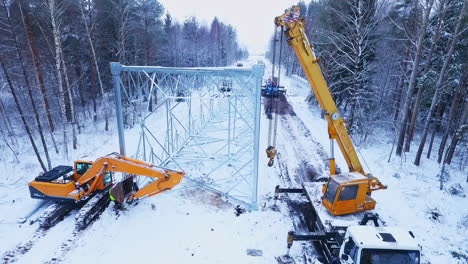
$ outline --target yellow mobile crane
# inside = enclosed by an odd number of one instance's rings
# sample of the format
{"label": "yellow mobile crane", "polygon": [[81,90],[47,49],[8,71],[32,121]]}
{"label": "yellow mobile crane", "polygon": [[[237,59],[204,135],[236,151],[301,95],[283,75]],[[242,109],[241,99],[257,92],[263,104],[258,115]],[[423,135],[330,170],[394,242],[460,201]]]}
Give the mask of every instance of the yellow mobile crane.
{"label": "yellow mobile crane", "polygon": [[[309,233],[297,234],[293,231],[289,231],[287,240],[288,254],[277,258],[279,263],[294,263],[294,259],[289,256],[289,249],[292,245],[293,241],[304,240],[312,241],[319,255],[321,262],[328,264],[381,263],[398,263],[419,264],[421,252],[413,233],[396,227],[379,226],[379,216],[364,211],[375,209],[376,202],[371,197],[371,192],[387,188],[377,178],[365,173],[360,162],[348,133],[320,69],[318,62],[311,45],[306,37],[303,19],[299,19],[300,11],[299,6],[294,6],[284,14],[275,18],[275,24],[285,30],[289,45],[292,46],[303,69],[320,106],[324,110],[328,126],[328,131],[331,145],[330,176],[327,183],[323,185],[319,182],[304,182],[302,188],[290,189],[282,189],[277,186],[275,192],[275,200],[282,193],[300,193],[305,195],[309,201],[308,208],[305,212],[304,219],[308,228]],[[333,152],[333,143],[336,139],[351,172],[337,174]],[[273,147],[268,147],[267,152],[268,156],[273,158],[277,150]],[[374,226],[366,225],[370,221],[374,222]],[[320,202],[324,206],[317,206]]]}
{"label": "yellow mobile crane", "polygon": [[[328,131],[331,145],[330,170],[331,177],[329,179],[328,183],[324,185],[322,189],[323,197],[322,202],[324,207],[333,215],[342,215],[365,211],[374,209],[376,204],[375,200],[371,198],[371,192],[387,188],[377,178],[365,172],[357,155],[350,137],[345,126],[345,122],[342,118],[339,112],[319,66],[319,60],[315,55],[312,47],[305,33],[304,20],[299,18],[300,10],[299,6],[294,6],[284,14],[275,18],[275,25],[283,28],[289,45],[293,48],[315,95],[320,106],[325,113],[326,120],[328,121]],[[350,173],[336,174],[336,168],[333,150],[333,145],[336,140],[349,168]],[[278,187],[276,193],[287,191]],[[267,149],[267,153],[271,160],[275,153],[268,153]],[[274,148],[271,151],[277,152]]]}

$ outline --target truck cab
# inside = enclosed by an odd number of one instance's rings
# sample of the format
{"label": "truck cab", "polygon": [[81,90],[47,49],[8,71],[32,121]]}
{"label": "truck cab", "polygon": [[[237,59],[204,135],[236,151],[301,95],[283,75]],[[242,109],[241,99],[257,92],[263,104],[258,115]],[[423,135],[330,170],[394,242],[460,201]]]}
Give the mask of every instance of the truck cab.
{"label": "truck cab", "polygon": [[412,233],[395,227],[352,226],[348,226],[344,241],[340,249],[339,259],[341,264],[420,264],[420,248],[415,239]]}

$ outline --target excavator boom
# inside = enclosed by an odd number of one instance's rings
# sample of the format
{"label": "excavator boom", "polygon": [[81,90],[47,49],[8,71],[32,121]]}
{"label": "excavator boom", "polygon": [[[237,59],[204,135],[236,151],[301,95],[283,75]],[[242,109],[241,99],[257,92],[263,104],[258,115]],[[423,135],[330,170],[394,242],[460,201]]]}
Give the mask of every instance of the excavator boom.
{"label": "excavator boom", "polygon": [[151,164],[138,160],[118,155],[109,155],[98,159],[94,162],[92,167],[78,180],[77,184],[81,186],[93,180],[91,186],[87,192],[89,194],[95,191],[95,187],[102,179],[107,172],[119,172],[134,175],[145,176],[158,179],[157,180],[147,185],[133,194],[132,194],[131,199],[153,196],[163,191],[169,190],[180,183],[185,174],[184,172],[178,172],[163,168],[157,167]]}

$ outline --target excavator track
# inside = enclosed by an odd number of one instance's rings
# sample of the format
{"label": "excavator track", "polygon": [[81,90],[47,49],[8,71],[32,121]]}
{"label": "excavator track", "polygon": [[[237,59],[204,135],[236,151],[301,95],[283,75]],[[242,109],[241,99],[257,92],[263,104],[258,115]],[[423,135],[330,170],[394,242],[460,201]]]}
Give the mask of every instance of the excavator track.
{"label": "excavator track", "polygon": [[103,191],[103,192],[98,193],[91,198],[78,212],[75,216],[76,222],[76,230],[83,230],[95,219],[103,212],[110,202],[110,198],[107,192]]}
{"label": "excavator track", "polygon": [[76,205],[71,203],[56,203],[49,206],[40,217],[38,220],[39,226],[44,229],[47,229],[53,226],[57,223],[64,219],[75,207],[76,209]]}

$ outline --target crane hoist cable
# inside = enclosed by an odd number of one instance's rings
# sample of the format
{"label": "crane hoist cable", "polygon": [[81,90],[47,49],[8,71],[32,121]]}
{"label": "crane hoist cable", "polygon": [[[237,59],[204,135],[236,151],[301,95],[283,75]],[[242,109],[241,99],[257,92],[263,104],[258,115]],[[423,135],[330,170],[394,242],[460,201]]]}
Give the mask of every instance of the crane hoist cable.
{"label": "crane hoist cable", "polygon": [[[269,153],[269,149],[273,148],[272,143],[272,116],[271,118],[272,112],[272,100],[267,100],[268,105],[266,106],[267,108],[267,118],[269,119],[268,138],[268,147],[266,151],[267,152],[267,156],[271,159]],[[272,78],[273,78],[275,71],[276,50],[276,34],[277,28],[275,24],[274,31],[273,40],[272,69]],[[268,86],[268,82],[267,80],[267,84]]]}
{"label": "crane hoist cable", "polygon": [[278,111],[279,91],[280,86],[281,70],[281,62],[282,56],[283,36],[283,27],[282,25],[280,32],[280,46],[279,51],[278,68],[278,72],[277,85],[278,93],[276,97],[275,98],[275,120],[274,124],[273,141],[273,146],[276,147],[277,132],[278,120]]}
{"label": "crane hoist cable", "polygon": [[[268,166],[273,166],[274,160],[277,152],[276,147],[277,131],[278,119],[278,108],[279,92],[281,68],[282,47],[283,43],[283,27],[281,27],[280,38],[280,48],[278,62],[278,75],[275,82],[275,70],[276,56],[277,48],[276,50],[277,34],[277,29],[276,25],[274,31],[273,46],[273,50],[272,73],[272,86],[276,86],[276,97],[273,87],[270,93],[270,97],[269,110],[271,117],[269,120],[268,139],[268,147],[266,150],[267,156],[269,159]],[[274,126],[273,123],[273,113],[274,115]]]}

